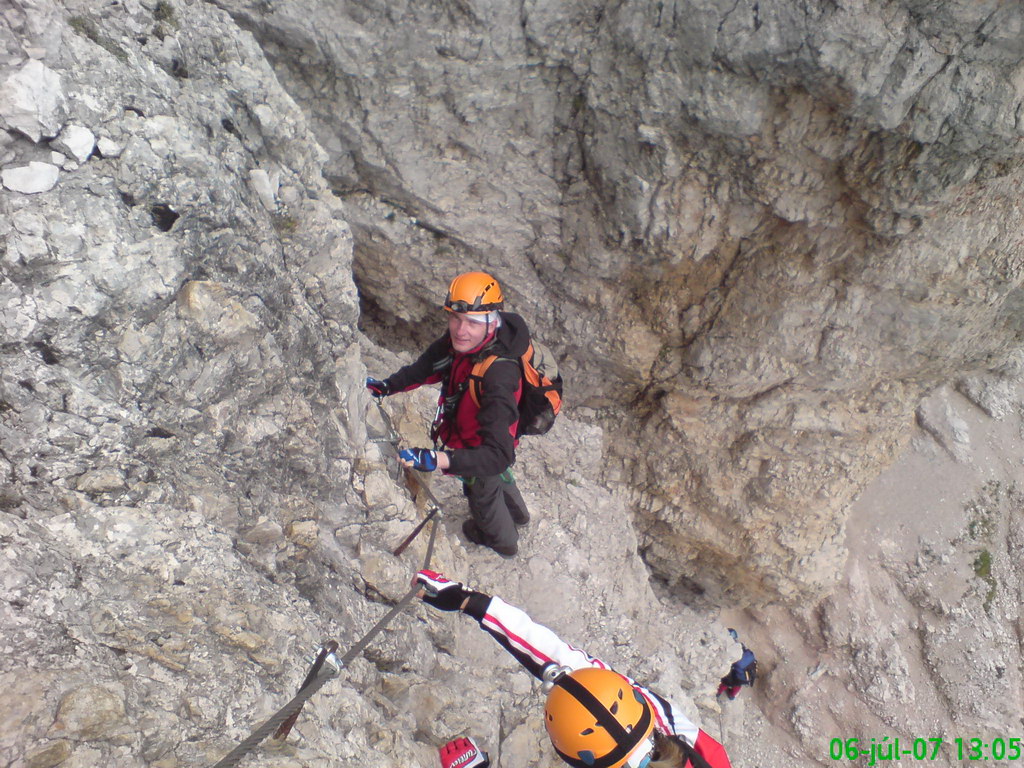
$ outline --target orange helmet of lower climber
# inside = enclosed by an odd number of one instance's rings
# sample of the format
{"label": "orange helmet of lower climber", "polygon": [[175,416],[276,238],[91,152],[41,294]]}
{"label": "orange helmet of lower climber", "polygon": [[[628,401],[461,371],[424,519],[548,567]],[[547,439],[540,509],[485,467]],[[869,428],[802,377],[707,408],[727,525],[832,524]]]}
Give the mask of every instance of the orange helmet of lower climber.
{"label": "orange helmet of lower climber", "polygon": [[483,272],[468,272],[455,277],[450,284],[444,305],[444,309],[451,312],[470,314],[482,314],[501,309],[503,305],[503,295],[498,281],[490,275]]}
{"label": "orange helmet of lower climber", "polygon": [[621,675],[608,669],[583,668],[561,676],[554,683],[545,707],[545,724],[553,745],[561,758],[574,768],[635,768],[646,764],[653,746],[650,740],[654,727],[654,720],[650,705],[638,691]]}

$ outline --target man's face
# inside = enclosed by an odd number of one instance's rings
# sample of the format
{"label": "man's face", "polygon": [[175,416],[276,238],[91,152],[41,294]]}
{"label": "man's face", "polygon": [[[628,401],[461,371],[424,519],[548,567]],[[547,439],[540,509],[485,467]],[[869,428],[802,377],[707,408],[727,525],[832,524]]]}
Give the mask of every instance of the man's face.
{"label": "man's face", "polygon": [[485,337],[488,329],[488,324],[471,320],[467,314],[448,312],[448,328],[454,350],[460,353],[467,353],[481,344]]}

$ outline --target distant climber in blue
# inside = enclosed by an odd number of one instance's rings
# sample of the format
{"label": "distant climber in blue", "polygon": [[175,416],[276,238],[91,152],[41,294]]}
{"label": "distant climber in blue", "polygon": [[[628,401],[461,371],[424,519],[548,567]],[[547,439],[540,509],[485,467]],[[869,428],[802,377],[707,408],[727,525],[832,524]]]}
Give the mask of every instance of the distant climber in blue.
{"label": "distant climber in blue", "polygon": [[733,639],[741,645],[742,653],[740,659],[733,663],[727,675],[721,678],[719,687],[716,696],[720,697],[724,692],[729,700],[734,700],[743,686],[752,686],[757,676],[757,661],[754,653],[739,640],[735,629],[729,628],[728,632]]}

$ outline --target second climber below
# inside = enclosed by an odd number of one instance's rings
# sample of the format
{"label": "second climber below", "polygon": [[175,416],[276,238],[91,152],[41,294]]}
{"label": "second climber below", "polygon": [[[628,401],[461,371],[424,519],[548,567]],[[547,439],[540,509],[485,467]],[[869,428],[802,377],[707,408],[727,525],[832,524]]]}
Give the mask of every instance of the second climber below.
{"label": "second climber below", "polygon": [[459,612],[471,617],[529,672],[546,683],[548,691],[544,712],[545,728],[560,759],[574,768],[731,768],[731,763],[723,746],[687,718],[681,709],[667,699],[609,667],[605,662],[562,640],[551,629],[533,621],[525,612],[497,597],[473,590],[434,571],[420,570],[414,578],[424,602],[441,611]]}
{"label": "second climber below", "polygon": [[[502,311],[504,298],[497,279],[483,272],[469,272],[452,279],[443,307],[447,320],[447,330],[412,363],[382,380],[368,378],[366,385],[372,395],[380,397],[411,390],[426,384],[441,383],[438,409],[430,432],[435,448],[411,448],[399,452],[405,464],[421,471],[440,470],[460,477],[472,517],[462,525],[467,540],[490,548],[502,556],[511,557],[518,553],[518,526],[526,525],[531,518],[511,470],[515,458],[518,405],[522,392],[522,374],[518,359],[529,350],[530,336],[526,323],[519,315]],[[474,364],[493,354],[499,358],[487,368],[479,384],[479,405],[467,393]]]}

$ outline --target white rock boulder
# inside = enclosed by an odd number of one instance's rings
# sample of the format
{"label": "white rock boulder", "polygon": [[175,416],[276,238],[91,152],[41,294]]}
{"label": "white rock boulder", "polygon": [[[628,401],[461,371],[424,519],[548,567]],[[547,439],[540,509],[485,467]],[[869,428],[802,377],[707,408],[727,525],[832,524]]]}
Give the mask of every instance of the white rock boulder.
{"label": "white rock boulder", "polygon": [[84,163],[91,155],[96,144],[96,137],[89,129],[79,125],[67,125],[50,145],[80,163]]}
{"label": "white rock boulder", "polygon": [[123,151],[123,147],[118,143],[107,137],[100,137],[96,144],[98,150],[104,158],[115,158],[120,156]]}
{"label": "white rock boulder", "polygon": [[12,191],[27,194],[33,194],[47,191],[55,187],[59,174],[59,168],[54,164],[32,161],[29,165],[5,169],[0,172],[0,178],[4,187]]}
{"label": "white rock boulder", "polygon": [[66,99],[62,89],[60,76],[38,60],[32,59],[6,79],[0,86],[0,126],[19,131],[37,143],[42,137],[54,137],[60,132],[66,112]]}

